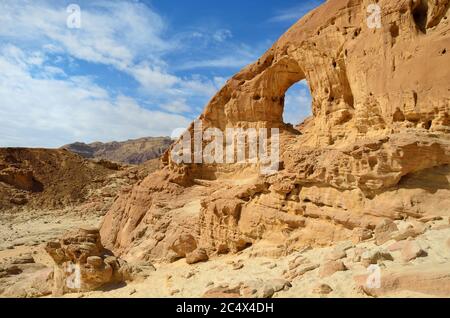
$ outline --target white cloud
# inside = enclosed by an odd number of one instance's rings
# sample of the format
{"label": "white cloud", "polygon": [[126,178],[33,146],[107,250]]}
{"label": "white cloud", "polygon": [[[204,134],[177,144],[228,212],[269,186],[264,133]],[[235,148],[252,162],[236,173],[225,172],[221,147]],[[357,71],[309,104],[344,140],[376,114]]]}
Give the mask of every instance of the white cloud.
{"label": "white cloud", "polygon": [[123,67],[130,66],[136,58],[150,54],[154,55],[169,49],[170,42],[162,39],[161,35],[165,28],[164,23],[160,17],[143,4],[128,1],[114,2],[98,1],[81,4],[81,13],[82,27],[78,29],[69,29],[66,24],[68,14],[63,6],[56,5],[48,1],[3,1],[0,5],[1,14],[0,19],[1,28],[0,35],[15,38],[20,35],[23,41],[42,42],[56,50],[62,50],[79,59],[99,63]]}
{"label": "white cloud", "polygon": [[187,113],[192,111],[191,107],[187,104],[187,100],[185,99],[178,99],[167,103],[163,105],[162,106],[161,108],[169,112],[174,113]]}
{"label": "white cloud", "polygon": [[232,38],[233,36],[231,31],[227,29],[223,29],[216,31],[213,36],[213,39],[218,42],[223,42],[227,40],[228,39]]}
{"label": "white cloud", "polygon": [[0,63],[0,101],[0,146],[35,146],[56,147],[77,140],[90,142],[98,140],[105,141],[128,139],[151,135],[171,135],[172,130],[179,127],[186,127],[191,120],[182,116],[158,111],[151,111],[140,107],[134,99],[124,96],[113,97],[105,90],[94,83],[87,77],[76,77],[63,80],[52,78],[33,78],[30,66],[25,61],[31,57],[18,49],[10,46],[1,50]]}

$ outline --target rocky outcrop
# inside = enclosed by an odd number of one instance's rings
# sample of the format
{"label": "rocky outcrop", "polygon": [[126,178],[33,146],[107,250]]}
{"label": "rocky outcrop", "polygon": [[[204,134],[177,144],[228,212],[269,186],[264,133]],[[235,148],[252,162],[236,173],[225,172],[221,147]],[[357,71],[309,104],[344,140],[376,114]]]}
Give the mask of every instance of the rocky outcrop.
{"label": "rocky outcrop", "polygon": [[0,297],[13,298],[24,298],[41,297],[50,295],[52,291],[53,273],[53,269],[41,264],[36,263],[31,255],[23,255],[23,256],[15,258],[7,262],[0,262]]}
{"label": "rocky outcrop", "polygon": [[[204,128],[281,128],[280,171],[275,175],[263,176],[256,165],[230,164],[226,165],[176,164],[168,151],[163,159],[165,168],[134,187],[130,193],[121,196],[108,213],[101,229],[102,239],[107,247],[125,256],[129,255],[152,258],[165,258],[174,240],[186,232],[193,235],[198,247],[205,248],[209,254],[237,252],[263,239],[281,245],[287,254],[306,246],[328,246],[334,242],[351,240],[362,241],[374,237],[381,245],[398,233],[391,221],[450,215],[450,119],[450,92],[448,88],[450,73],[443,65],[450,64],[449,45],[448,1],[394,1],[384,0],[378,1],[381,11],[381,28],[370,28],[367,23],[367,2],[360,0],[330,0],[304,17],[291,28],[256,62],[232,77],[210,102],[199,119]],[[284,96],[289,87],[301,80],[307,80],[311,92],[313,116],[300,126],[300,132],[283,123]],[[173,201],[184,195],[201,202],[191,209],[177,206]],[[194,133],[194,124],[188,130]]]}
{"label": "rocky outcrop", "polygon": [[356,283],[363,289],[365,293],[371,296],[379,297],[398,294],[404,292],[420,293],[437,297],[448,297],[450,294],[450,271],[447,264],[440,265],[431,266],[417,265],[409,268],[393,269],[387,272],[384,272],[381,280],[381,284],[380,288],[376,287],[372,288],[365,283],[367,280],[367,276],[356,276],[355,279]]}
{"label": "rocky outcrop", "polygon": [[[131,280],[136,279],[136,275],[145,275],[143,268],[132,267],[122,260],[115,257],[105,249],[101,243],[98,229],[81,229],[69,232],[59,242],[49,242],[46,247],[47,253],[51,256],[55,263],[53,288],[52,292],[54,296],[60,296],[67,293],[76,292],[84,292],[96,290],[107,285],[116,284]],[[155,270],[152,265],[147,265],[145,270]]]}
{"label": "rocky outcrop", "polygon": [[101,181],[118,172],[96,163],[85,160],[78,156],[63,150],[37,149],[13,148],[1,148],[0,153],[0,210],[10,209],[14,207],[23,207],[41,209],[56,209],[78,204],[85,202],[88,196],[97,189],[101,187]]}
{"label": "rocky outcrop", "polygon": [[66,150],[13,148],[0,148],[0,211],[25,211],[34,210],[39,211],[58,210],[70,207],[77,212],[90,215],[95,214],[104,215],[109,209],[118,193],[129,190],[131,186],[138,182],[159,168],[159,160],[149,161],[139,166],[127,166],[102,160],[96,162],[85,159]]}

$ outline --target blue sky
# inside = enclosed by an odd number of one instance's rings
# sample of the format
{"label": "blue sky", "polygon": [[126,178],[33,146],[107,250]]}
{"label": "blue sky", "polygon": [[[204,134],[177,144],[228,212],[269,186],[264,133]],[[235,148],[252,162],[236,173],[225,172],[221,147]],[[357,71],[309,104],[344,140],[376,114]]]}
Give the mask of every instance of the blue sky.
{"label": "blue sky", "polygon": [[[298,19],[323,1],[319,0],[291,1],[230,0],[226,1],[187,0],[107,1],[39,1],[1,0],[0,5],[0,109],[0,146],[55,147],[76,141],[84,142],[122,140],[147,136],[171,135],[172,131],[186,126],[201,113],[206,104],[228,78],[259,57]],[[300,83],[291,88],[286,97],[285,121],[296,123],[309,114],[311,101],[306,83]],[[70,13],[66,9],[72,2],[80,7],[81,28],[69,28],[66,23]]]}

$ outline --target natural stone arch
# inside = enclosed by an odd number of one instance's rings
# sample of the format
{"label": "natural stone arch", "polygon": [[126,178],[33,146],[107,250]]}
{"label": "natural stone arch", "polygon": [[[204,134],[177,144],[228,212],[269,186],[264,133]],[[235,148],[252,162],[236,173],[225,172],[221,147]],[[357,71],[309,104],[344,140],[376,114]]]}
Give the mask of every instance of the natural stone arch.
{"label": "natural stone arch", "polygon": [[223,129],[226,127],[254,126],[252,124],[260,126],[265,125],[268,127],[280,127],[284,126],[283,117],[285,94],[291,86],[300,81],[306,79],[305,73],[297,62],[293,59],[286,56],[274,62],[274,56],[269,52],[258,61],[258,62],[243,70],[236,76],[230,80],[222,90],[210,103],[201,118],[205,122],[211,126]]}

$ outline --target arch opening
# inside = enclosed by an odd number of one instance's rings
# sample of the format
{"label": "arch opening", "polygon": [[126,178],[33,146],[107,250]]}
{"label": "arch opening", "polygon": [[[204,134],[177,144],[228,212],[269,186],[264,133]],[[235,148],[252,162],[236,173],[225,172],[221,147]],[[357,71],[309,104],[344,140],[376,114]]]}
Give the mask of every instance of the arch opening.
{"label": "arch opening", "polygon": [[312,115],[312,97],[309,86],[306,79],[294,83],[286,92],[284,97],[283,116],[283,122],[294,127],[298,127],[303,121]]}

